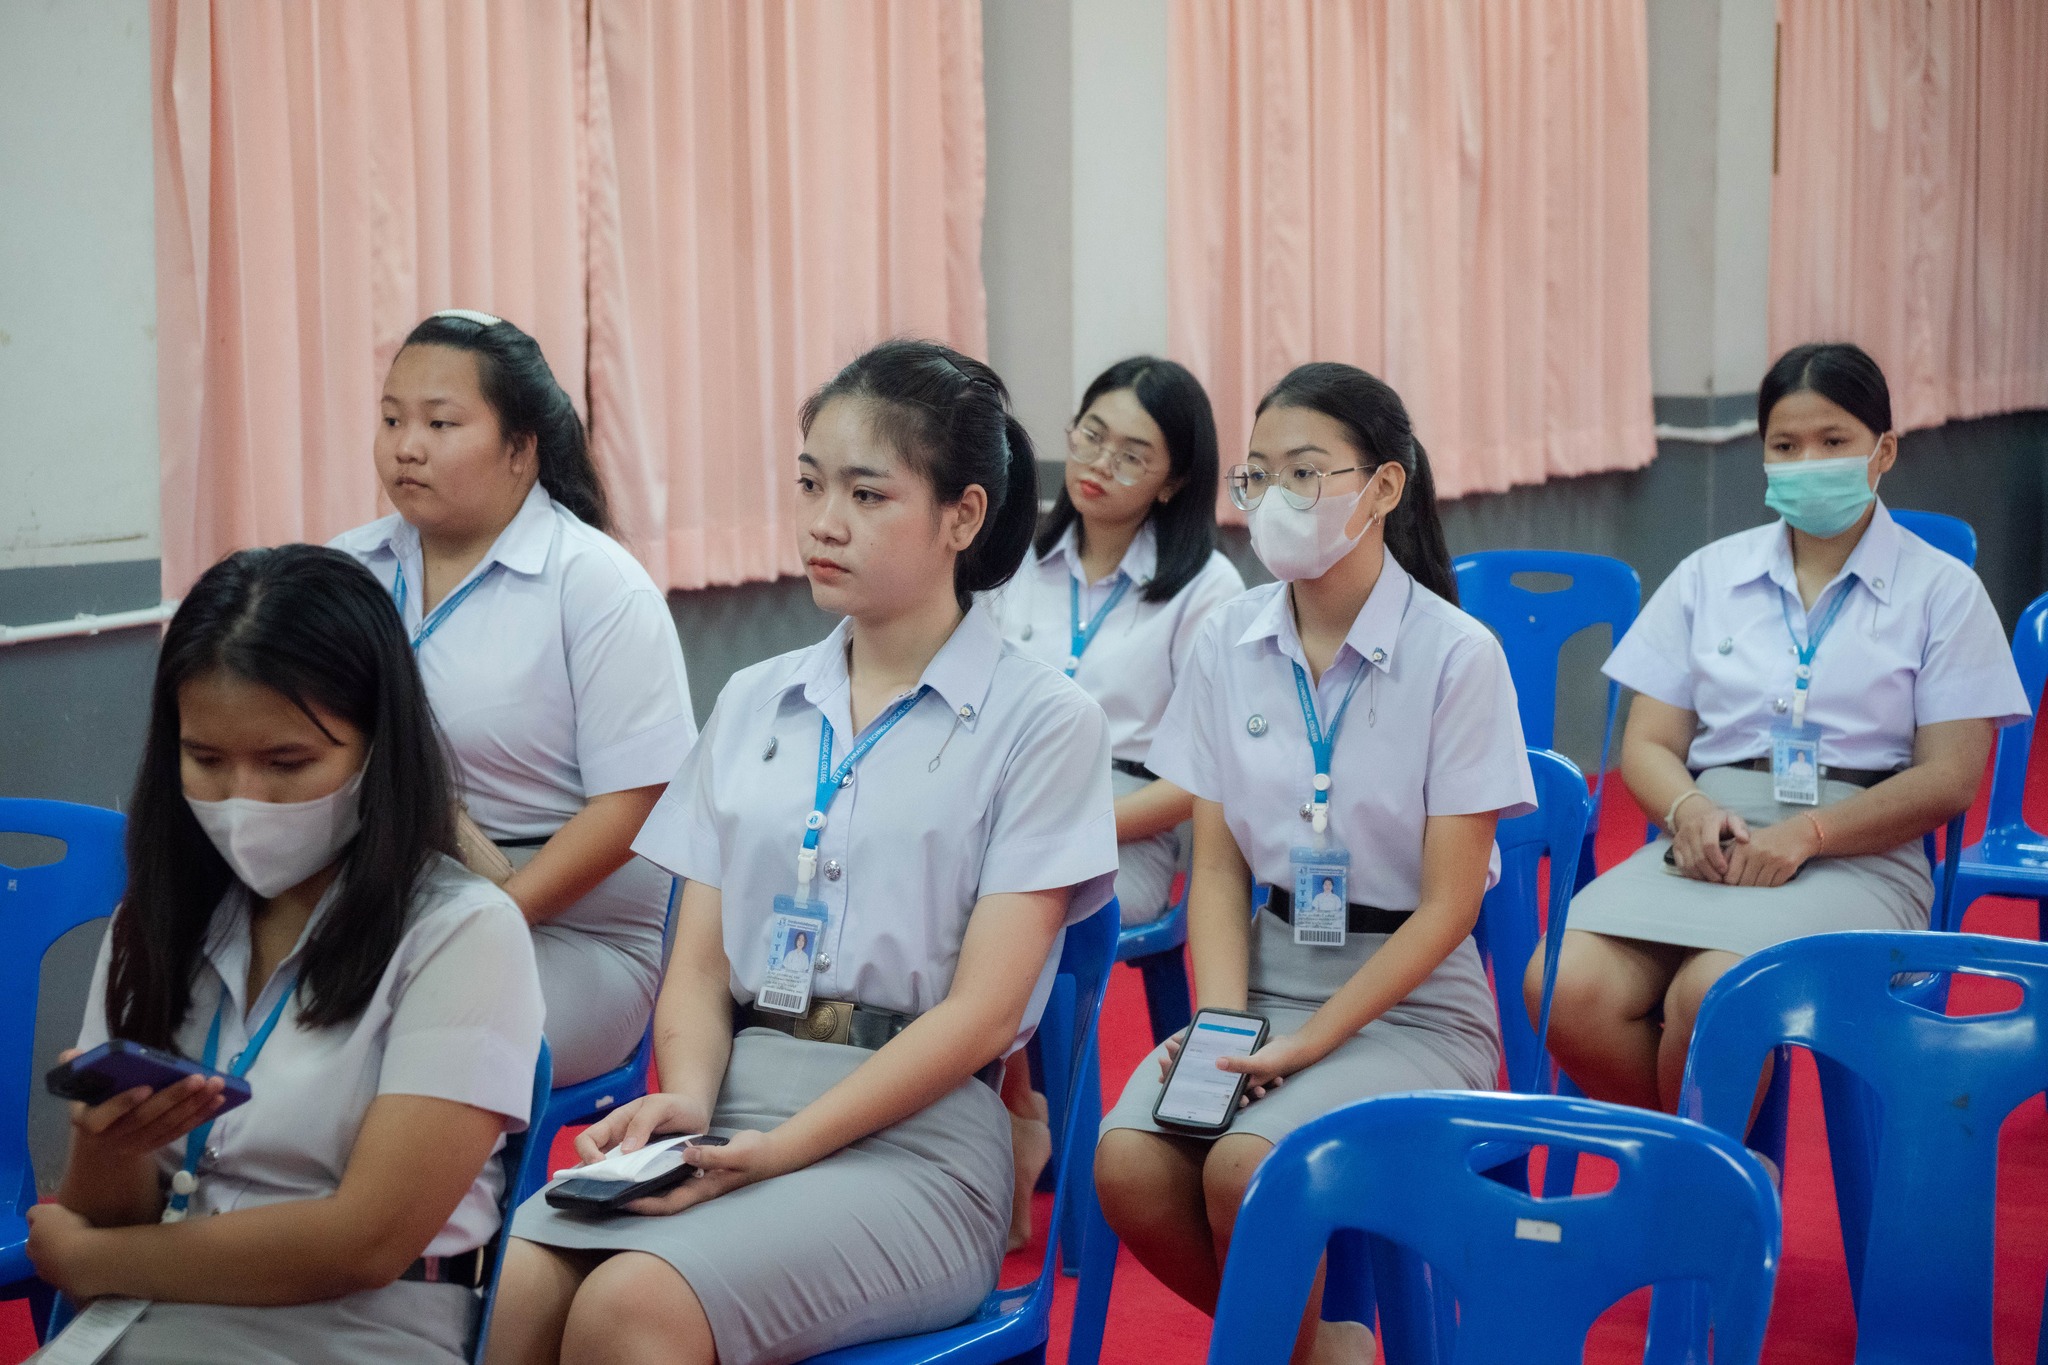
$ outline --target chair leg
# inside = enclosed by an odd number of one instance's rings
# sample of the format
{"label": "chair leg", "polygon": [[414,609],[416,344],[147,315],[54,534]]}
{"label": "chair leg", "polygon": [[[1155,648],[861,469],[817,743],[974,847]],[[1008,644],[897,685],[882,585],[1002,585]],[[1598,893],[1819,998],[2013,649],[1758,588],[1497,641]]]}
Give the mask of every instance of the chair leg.
{"label": "chair leg", "polygon": [[1184,950],[1178,947],[1169,951],[1150,955],[1132,962],[1141,972],[1145,992],[1149,1023],[1155,1045],[1185,1028],[1192,1018],[1192,1003]]}
{"label": "chair leg", "polygon": [[1051,1192],[1063,1155],[1072,1064],[1072,985],[1063,977],[1056,983],[1032,1042],[1034,1070],[1047,1101],[1053,1155],[1041,1177],[1037,1188],[1042,1192]]}
{"label": "chair leg", "polygon": [[1075,1149],[1069,1158],[1073,1165],[1069,1178],[1069,1186],[1058,1234],[1060,1238],[1059,1262],[1062,1273],[1073,1278],[1083,1271],[1085,1238],[1091,1210],[1096,1204],[1093,1170],[1095,1145],[1103,1114],[1098,1050],[1092,1041],[1085,1054],[1076,1095]]}
{"label": "chair leg", "polygon": [[1067,1365],[1098,1365],[1106,1326],[1106,1319],[1119,1253],[1119,1240],[1101,1213],[1099,1202],[1093,1195],[1092,1171],[1085,1173],[1089,1179],[1081,1181],[1082,1171],[1074,1172],[1077,1182],[1088,1187],[1091,1195],[1081,1202],[1081,1264],[1070,1329]]}

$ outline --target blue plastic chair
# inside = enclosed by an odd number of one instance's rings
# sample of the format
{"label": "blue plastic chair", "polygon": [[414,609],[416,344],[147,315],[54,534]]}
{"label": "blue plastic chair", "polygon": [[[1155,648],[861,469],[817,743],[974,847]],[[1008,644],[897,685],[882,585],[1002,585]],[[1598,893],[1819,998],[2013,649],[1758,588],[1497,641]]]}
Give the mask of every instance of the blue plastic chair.
{"label": "blue plastic chair", "polygon": [[[1219,1365],[1287,1361],[1320,1257],[1364,1242],[1377,1263],[1392,1243],[1429,1263],[1438,1295],[1455,1298],[1457,1310],[1448,1356],[1453,1365],[1580,1365],[1586,1334],[1609,1305],[1646,1284],[1696,1279],[1710,1287],[1718,1365],[1747,1365],[1760,1357],[1781,1241],[1779,1202],[1762,1168],[1736,1142],[1679,1118],[1585,1100],[1461,1092],[1426,1092],[1367,1099],[1314,1120],[1284,1139],[1258,1169],[1248,1189],[1227,1260],[1208,1360]],[[1542,1201],[1478,1172],[1492,1151],[1540,1146],[1606,1156],[1620,1168],[1617,1185],[1604,1194]]]}
{"label": "blue plastic chair", "polygon": [[1964,519],[1941,513],[1903,509],[1888,509],[1894,521],[1931,545],[1974,568],[1978,552],[1977,537],[1973,527]]}
{"label": "blue plastic chair", "polygon": [[[1762,1062],[1774,1049],[1796,1045],[1813,1053],[1820,1080],[1851,1289],[1858,1313],[1858,1365],[1980,1365],[1993,1359],[1994,1199],[2001,1125],[2012,1110],[2048,1084],[2048,945],[1977,935],[1866,932],[1819,935],[1778,944],[1745,958],[1709,990],[1697,1021],[1681,1097],[1681,1112],[1729,1135],[1746,1127]],[[1953,1018],[1929,1008],[1898,980],[1904,974],[1958,971],[2019,983],[2024,999],[2010,1012]],[[1696,1308],[1684,1291],[1669,1291],[1652,1302],[1650,1361],[1704,1360]]]}
{"label": "blue plastic chair", "polygon": [[536,1141],[531,1117],[544,1113],[552,1092],[551,1054],[544,1037],[536,1061],[527,1130],[507,1135],[499,1156],[505,1178],[500,1203],[501,1225],[493,1241],[492,1260],[482,1292],[482,1303],[471,1358],[473,1365],[483,1365],[495,1299],[509,1243],[514,1212],[523,1197],[520,1192],[546,1183],[551,1143]]}
{"label": "blue plastic chair", "polygon": [[[1590,626],[1607,623],[1617,644],[1633,622],[1641,605],[1641,580],[1631,565],[1608,556],[1564,551],[1492,550],[1458,557],[1453,565],[1462,607],[1487,625],[1500,637],[1514,682],[1525,744],[1535,749],[1553,749],[1560,651],[1570,638]],[[1609,680],[1600,764],[1593,790],[1593,815],[1583,841],[1576,886],[1582,887],[1596,874],[1594,848],[1599,806],[1609,762],[1620,688]],[[1517,574],[1538,573],[1565,577],[1569,584],[1555,592],[1538,592],[1516,585]]]}
{"label": "blue plastic chair", "polygon": [[0,864],[0,966],[8,974],[0,989],[0,1037],[12,1041],[0,1058],[0,1200],[0,1252],[0,1299],[30,1299],[31,1321],[40,1326],[48,1322],[55,1294],[36,1277],[26,1254],[26,1210],[39,1200],[26,1136],[30,1093],[41,1087],[33,1056],[41,966],[46,952],[66,933],[81,924],[111,915],[125,890],[125,818],[117,812],[73,803],[0,797],[0,832],[36,835],[63,841],[66,846],[61,860],[27,869]]}
{"label": "blue plastic chair", "polygon": [[[1038,1030],[1051,1086],[1048,1094],[1061,1131],[1051,1228],[1060,1228],[1062,1211],[1078,1180],[1091,1180],[1097,1105],[1081,1103],[1082,1080],[1094,1066],[1097,1021],[1119,933],[1119,910],[1113,898],[1103,910],[1068,929],[1054,987]],[[1055,1258],[1058,1238],[1049,1235],[1040,1274],[1029,1284],[991,1293],[968,1322],[932,1333],[853,1346],[812,1358],[812,1365],[996,1365],[1000,1362],[1043,1362],[1057,1274]]]}
{"label": "blue plastic chair", "polygon": [[[1510,1090],[1529,1095],[1551,1091],[1554,1068],[1544,1051],[1558,954],[1594,805],[1581,771],[1568,759],[1553,751],[1530,749],[1528,757],[1537,792],[1538,810],[1500,823],[1495,834],[1502,861],[1500,880],[1484,899],[1475,938],[1493,977]],[[1521,997],[1521,982],[1537,941],[1540,864],[1547,856],[1550,861],[1546,915],[1542,935],[1547,956],[1539,1022],[1532,1027]]]}
{"label": "blue plastic chair", "polygon": [[[562,1128],[593,1123],[609,1114],[612,1110],[646,1094],[652,1054],[652,1013],[641,1039],[630,1058],[620,1066],[590,1079],[554,1090],[533,1123],[528,1136],[546,1152]],[[673,878],[663,944],[667,944],[680,893],[681,881]],[[539,1181],[516,1191],[519,1202],[532,1195],[546,1182],[544,1158]]]}
{"label": "blue plastic chair", "polygon": [[[2036,721],[2031,718],[2001,731],[1994,754],[1985,832],[1979,841],[1963,849],[1960,858],[1953,855],[1957,844],[1952,839],[1942,873],[1953,881],[1946,900],[1947,921],[1938,927],[1960,931],[1967,908],[1984,895],[2003,895],[2034,899],[2038,907],[2040,936],[2048,941],[2048,837],[2027,824],[2022,805]],[[2013,641],[2013,657],[2028,696],[2039,707],[2048,681],[2048,594],[2034,600],[2020,615]]]}

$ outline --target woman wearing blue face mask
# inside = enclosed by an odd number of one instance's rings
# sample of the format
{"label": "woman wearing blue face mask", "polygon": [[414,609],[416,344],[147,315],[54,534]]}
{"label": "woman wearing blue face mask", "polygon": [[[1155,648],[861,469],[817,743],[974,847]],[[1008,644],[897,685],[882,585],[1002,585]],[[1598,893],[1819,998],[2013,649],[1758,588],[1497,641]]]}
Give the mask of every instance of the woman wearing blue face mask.
{"label": "woman wearing blue face mask", "polygon": [[[1758,393],[1769,507],[1781,520],[1714,542],[1685,559],[1653,597],[1606,663],[1605,673],[1636,692],[1624,738],[1621,775],[1665,835],[1593,882],[1574,900],[1560,958],[1548,1045],[1575,1081],[1595,1098],[1674,1110],[1698,1004],[1710,985],[1745,954],[1796,936],[1841,930],[1926,928],[1933,892],[1921,837],[1971,805],[1997,727],[2024,718],[2029,708],[1993,607],[1973,571],[1895,524],[1875,490],[1898,456],[1887,385],[1875,361],[1852,344],[1798,346],[1773,365]],[[1533,1018],[1541,998],[1541,951],[1523,983]]]}

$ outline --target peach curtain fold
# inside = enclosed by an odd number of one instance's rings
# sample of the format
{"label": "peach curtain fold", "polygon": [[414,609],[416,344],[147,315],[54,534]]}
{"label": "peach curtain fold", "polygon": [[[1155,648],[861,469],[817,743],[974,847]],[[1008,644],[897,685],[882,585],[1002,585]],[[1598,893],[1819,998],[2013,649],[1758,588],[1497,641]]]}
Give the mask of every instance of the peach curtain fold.
{"label": "peach curtain fold", "polygon": [[986,308],[978,260],[985,178],[979,7],[956,0],[882,0],[854,5],[814,5],[795,0],[594,0],[592,136],[616,151],[593,181],[590,386],[596,455],[617,489],[623,528],[658,580],[680,589],[800,573],[793,531],[799,403],[864,346],[898,333],[933,336],[978,355],[986,344]]}
{"label": "peach curtain fold", "polygon": [[1888,372],[1898,426],[1909,429],[1990,413],[2048,406],[2048,78],[2048,6],[2037,0],[1802,0],[1781,6],[1778,155],[1772,202],[1769,329],[1773,352],[1813,339],[1848,339],[1865,346]]}
{"label": "peach curtain fold", "polygon": [[987,328],[978,261],[984,179],[979,8],[969,0],[901,0],[825,7],[786,0],[153,0],[164,589],[175,596],[212,560],[239,546],[325,538],[383,512],[370,453],[378,390],[400,339],[425,313],[455,305],[497,312],[529,330],[591,422],[592,447],[628,543],[668,587],[737,582],[796,571],[788,493],[800,400],[863,344],[894,333],[923,332],[980,352]]}
{"label": "peach curtain fold", "polygon": [[1383,376],[1405,397],[1445,497],[1648,463],[1654,454],[1649,365],[1647,42],[1642,0],[1357,0],[1173,0],[1170,16],[1169,325],[1172,348],[1211,387],[1226,463],[1244,451],[1256,399],[1291,366],[1312,359],[1346,360]]}

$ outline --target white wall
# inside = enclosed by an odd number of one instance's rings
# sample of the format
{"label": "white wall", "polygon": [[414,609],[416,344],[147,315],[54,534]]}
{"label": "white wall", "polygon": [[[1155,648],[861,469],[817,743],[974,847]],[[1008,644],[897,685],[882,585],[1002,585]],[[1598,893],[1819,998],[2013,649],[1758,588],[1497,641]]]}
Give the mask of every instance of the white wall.
{"label": "white wall", "polygon": [[0,415],[0,569],[155,558],[159,552],[156,406],[152,148],[148,0],[7,0],[0,4]]}

